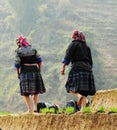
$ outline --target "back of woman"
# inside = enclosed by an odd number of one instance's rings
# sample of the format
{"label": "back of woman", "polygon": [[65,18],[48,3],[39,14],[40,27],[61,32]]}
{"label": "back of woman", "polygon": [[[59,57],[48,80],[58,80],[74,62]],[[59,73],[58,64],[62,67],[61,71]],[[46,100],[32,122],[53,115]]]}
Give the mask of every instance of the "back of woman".
{"label": "back of woman", "polygon": [[[24,96],[25,98],[26,104],[28,109],[27,113],[32,113],[32,111],[36,112],[37,110],[37,104],[38,94],[41,94],[46,92],[46,91],[43,80],[41,74],[41,66],[42,60],[36,49],[32,48],[32,47],[25,38],[21,35],[20,35],[16,41],[16,43],[18,46],[18,47],[15,52],[16,52],[15,61],[15,65],[19,81],[20,81],[19,86],[20,84],[20,90],[21,96]],[[33,111],[32,109],[30,101],[30,95],[33,95]]]}
{"label": "back of woman", "polygon": [[93,63],[92,60],[91,51],[89,47],[87,46],[85,37],[82,31],[74,30],[72,34],[72,38],[73,40],[68,47],[66,51],[61,72],[62,76],[63,75],[65,74],[65,70],[66,66],[70,64],[71,62],[71,67],[70,71],[68,75],[68,79],[67,80],[65,86],[67,92],[72,94],[78,98],[77,106],[82,106],[82,108],[86,106],[86,97],[89,95],[94,95],[96,91],[95,87],[94,78],[92,70]]}

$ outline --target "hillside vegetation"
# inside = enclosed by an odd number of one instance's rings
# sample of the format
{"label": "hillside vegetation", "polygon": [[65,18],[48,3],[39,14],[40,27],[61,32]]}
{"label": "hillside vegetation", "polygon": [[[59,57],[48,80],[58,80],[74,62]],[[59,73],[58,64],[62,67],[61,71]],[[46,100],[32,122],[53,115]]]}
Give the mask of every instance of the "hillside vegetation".
{"label": "hillside vegetation", "polygon": [[1,61],[0,68],[0,111],[22,111],[26,110],[25,104],[23,99],[20,95],[19,88],[19,83],[14,67],[14,51],[16,48],[15,40],[21,33],[26,36],[30,43],[35,47],[36,47],[43,59],[43,64],[42,75],[47,89],[47,93],[39,96],[39,101],[44,101],[53,103],[57,103],[63,106],[67,100],[73,99],[73,97],[66,93],[64,86],[69,71],[69,67],[67,68],[65,77],[60,75],[61,63],[64,56],[65,51],[67,47],[71,41],[71,34],[72,30],[77,29],[84,31],[88,44],[92,50],[92,54],[94,62],[94,71],[95,79],[97,90],[103,89],[116,88],[117,84],[116,80],[117,78],[117,64],[116,60],[117,54],[115,49],[117,48],[117,36],[116,38],[117,30],[117,7],[116,9],[117,1],[115,0],[85,0],[81,1],[71,0],[32,0],[19,0],[5,0],[1,0],[0,3],[0,60]]}

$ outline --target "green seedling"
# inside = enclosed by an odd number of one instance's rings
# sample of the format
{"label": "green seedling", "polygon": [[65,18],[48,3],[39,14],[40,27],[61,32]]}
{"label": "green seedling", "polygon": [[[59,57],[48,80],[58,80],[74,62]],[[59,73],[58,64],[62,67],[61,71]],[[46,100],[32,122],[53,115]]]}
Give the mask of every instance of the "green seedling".
{"label": "green seedling", "polygon": [[74,107],[67,107],[65,110],[66,113],[74,113],[75,111]]}
{"label": "green seedling", "polygon": [[84,113],[91,113],[91,108],[89,107],[84,107],[83,110]]}
{"label": "green seedling", "polygon": [[104,107],[100,107],[98,111],[98,112],[105,113],[105,108]]}
{"label": "green seedling", "polygon": [[50,108],[49,111],[51,113],[55,113],[55,108]]}
{"label": "green seedling", "polygon": [[64,112],[65,111],[61,108],[59,108],[57,112],[58,113],[60,114]]}
{"label": "green seedling", "polygon": [[11,112],[0,112],[0,115],[6,115],[13,114]]}
{"label": "green seedling", "polygon": [[113,113],[117,113],[117,108],[110,108],[110,112]]}
{"label": "green seedling", "polygon": [[49,109],[47,108],[44,108],[40,109],[40,112],[43,113],[48,113],[49,111]]}

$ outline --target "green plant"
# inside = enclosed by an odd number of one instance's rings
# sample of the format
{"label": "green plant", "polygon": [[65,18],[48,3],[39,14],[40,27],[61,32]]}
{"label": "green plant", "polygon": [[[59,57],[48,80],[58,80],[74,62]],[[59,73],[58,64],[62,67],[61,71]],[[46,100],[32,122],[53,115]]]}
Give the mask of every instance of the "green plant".
{"label": "green plant", "polygon": [[83,110],[84,113],[91,113],[91,108],[89,107],[84,107]]}
{"label": "green plant", "polygon": [[110,108],[110,112],[113,113],[117,113],[117,108]]}
{"label": "green plant", "polygon": [[74,113],[75,111],[74,107],[68,107],[65,109],[65,113]]}
{"label": "green plant", "polygon": [[59,108],[57,112],[58,113],[60,114],[64,112],[65,111],[61,108]]}
{"label": "green plant", "polygon": [[7,115],[11,114],[11,112],[0,112],[0,115]]}
{"label": "green plant", "polygon": [[104,107],[100,107],[98,111],[98,112],[105,113],[105,108]]}
{"label": "green plant", "polygon": [[44,108],[40,109],[40,112],[43,113],[48,113],[49,111],[49,109],[47,108]]}
{"label": "green plant", "polygon": [[49,111],[51,113],[55,113],[55,108],[50,108]]}

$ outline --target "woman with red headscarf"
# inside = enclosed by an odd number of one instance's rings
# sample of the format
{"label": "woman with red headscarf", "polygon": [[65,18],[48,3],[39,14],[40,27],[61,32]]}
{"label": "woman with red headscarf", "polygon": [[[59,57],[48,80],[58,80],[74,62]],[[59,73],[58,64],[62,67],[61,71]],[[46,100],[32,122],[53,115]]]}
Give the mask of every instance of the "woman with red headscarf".
{"label": "woman with red headscarf", "polygon": [[[16,70],[17,72],[18,78],[20,81],[20,89],[21,95],[25,97],[26,104],[28,109],[27,113],[32,113],[33,111],[36,112],[37,110],[37,106],[38,94],[41,94],[46,92],[46,91],[41,74],[41,66],[42,60],[36,49],[32,48],[32,47],[25,38],[21,35],[16,39],[16,45],[17,43],[18,47],[15,52],[16,52],[15,63]],[[30,98],[30,95],[33,95],[33,106],[34,104],[33,110],[32,110]]]}
{"label": "woman with red headscarf", "polygon": [[62,75],[66,74],[65,73],[65,68],[67,64],[68,66],[70,62],[71,64],[71,69],[69,73],[67,81],[65,85],[65,87],[68,93],[70,93],[79,98],[78,99],[77,105],[80,106],[81,106],[81,112],[86,105],[86,99],[88,95],[94,95],[96,91],[94,82],[94,78],[92,70],[93,63],[92,60],[91,51],[87,44],[86,43],[85,34],[84,36],[83,32],[76,30],[74,30],[72,34],[72,38],[73,40],[68,47],[66,51],[65,58],[64,56],[63,64],[61,72]]}

